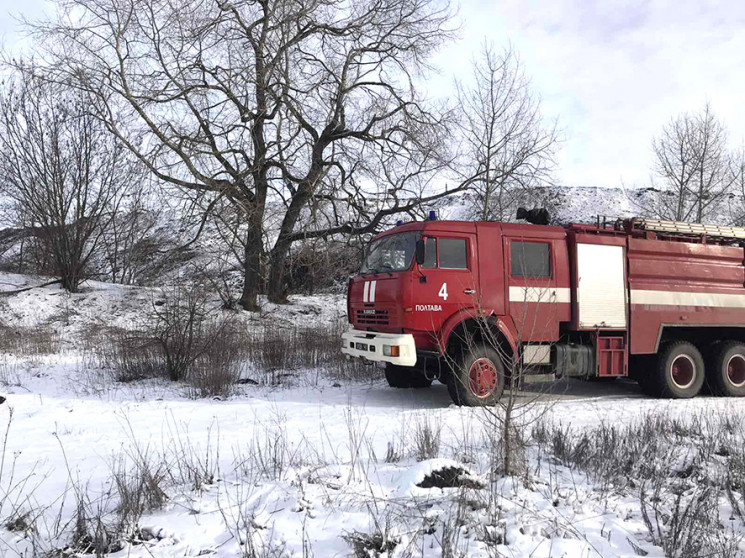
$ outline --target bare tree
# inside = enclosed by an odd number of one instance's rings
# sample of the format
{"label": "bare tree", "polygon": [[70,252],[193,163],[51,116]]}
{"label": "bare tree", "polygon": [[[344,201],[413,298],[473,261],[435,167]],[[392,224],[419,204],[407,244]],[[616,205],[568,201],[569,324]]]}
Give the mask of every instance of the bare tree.
{"label": "bare tree", "polygon": [[91,259],[96,249],[106,221],[110,219],[112,203],[127,184],[129,170],[125,153],[102,125],[87,112],[87,105],[81,97],[66,89],[42,82],[34,78],[11,79],[0,95],[0,191],[11,201],[16,215],[25,219],[20,228],[26,236],[32,236],[38,240],[64,288],[74,292],[88,276]]}
{"label": "bare tree", "polygon": [[680,115],[664,127],[661,135],[653,140],[652,145],[655,158],[654,173],[661,182],[657,207],[653,209],[660,217],[673,220],[703,222],[717,210],[719,204],[731,190],[736,181],[736,174],[732,173],[731,155],[727,149],[727,132],[725,127],[714,115],[707,103],[701,113]]}
{"label": "bare tree", "polygon": [[465,150],[462,168],[471,176],[478,177],[473,184],[473,216],[483,220],[513,220],[518,205],[529,200],[535,187],[551,184],[555,164],[554,157],[558,138],[556,126],[544,126],[540,112],[540,101],[531,93],[530,84],[515,53],[509,49],[499,54],[487,43],[483,47],[478,59],[474,59],[470,83],[456,82]]}
{"label": "bare tree", "polygon": [[730,171],[733,178],[733,185],[730,197],[730,217],[729,221],[736,226],[745,226],[745,148],[741,148],[732,154],[730,161]]}
{"label": "bare tree", "polygon": [[[195,258],[197,251],[192,241],[186,241],[182,238],[184,230],[191,228],[177,217],[163,208],[163,198],[158,199],[150,193],[145,185],[136,180],[131,183],[133,190],[125,197],[121,197],[112,209],[112,216],[101,237],[100,264],[102,275],[113,282],[132,285],[150,284]],[[135,174],[134,179],[142,179],[141,175]]]}
{"label": "bare tree", "polygon": [[[207,210],[224,201],[235,207],[243,224],[244,285],[240,304],[247,309],[255,309],[260,285],[262,254],[269,254],[269,298],[282,301],[286,257],[293,242],[306,236],[309,212],[322,205],[365,214],[364,225],[371,231],[385,216],[415,205],[437,193],[407,191],[408,182],[380,185],[386,175],[365,176],[363,158],[370,151],[390,159],[390,167],[408,167],[410,161],[425,161],[428,170],[439,166],[438,138],[442,138],[442,116],[426,107],[414,86],[414,76],[427,68],[428,56],[451,35],[449,9],[434,0],[259,0],[171,2],[167,0],[59,0],[60,16],[56,23],[32,25],[45,46],[46,78],[73,85],[90,97],[100,119],[160,180],[177,187]],[[317,237],[354,232],[360,227],[358,218],[339,215],[310,231]],[[370,187],[377,211],[357,211],[369,195]],[[267,231],[269,217],[277,230]]]}

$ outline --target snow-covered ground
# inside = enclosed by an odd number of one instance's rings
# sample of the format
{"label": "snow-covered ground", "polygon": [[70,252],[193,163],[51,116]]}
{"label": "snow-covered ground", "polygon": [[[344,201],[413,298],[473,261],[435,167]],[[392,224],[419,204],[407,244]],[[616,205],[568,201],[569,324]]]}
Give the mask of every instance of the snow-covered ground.
{"label": "snow-covered ground", "polygon": [[[531,556],[665,556],[644,522],[638,484],[609,487],[580,468],[571,466],[529,435],[536,424],[569,429],[574,437],[602,425],[636,425],[651,413],[685,422],[708,417],[745,417],[745,401],[702,397],[689,401],[661,401],[644,398],[633,382],[555,384],[535,401],[535,391],[521,395],[516,421],[525,426],[526,444],[519,472],[508,476],[497,475],[499,414],[453,406],[443,385],[421,390],[391,390],[371,368],[369,381],[340,382],[315,371],[295,370],[295,381],[282,387],[239,386],[233,396],[220,400],[190,399],[184,386],[154,380],[118,385],[71,340],[89,325],[131,327],[158,292],[92,283],[79,295],[66,295],[53,286],[6,297],[1,315],[5,328],[56,328],[63,350],[50,355],[0,355],[0,425],[0,556],[33,556],[55,551],[70,554],[93,550],[95,534],[110,533],[122,544],[109,544],[114,556]],[[290,323],[330,323],[343,314],[343,301],[331,296],[297,298],[291,306],[266,309],[266,319]],[[736,553],[745,550],[743,522],[722,496],[717,529],[732,539]],[[141,480],[151,500],[142,515],[129,513],[121,497],[138,493],[131,487]],[[450,471],[456,487],[427,486]],[[1,282],[17,285],[30,278],[3,275]],[[742,431],[727,441],[742,448]]]}

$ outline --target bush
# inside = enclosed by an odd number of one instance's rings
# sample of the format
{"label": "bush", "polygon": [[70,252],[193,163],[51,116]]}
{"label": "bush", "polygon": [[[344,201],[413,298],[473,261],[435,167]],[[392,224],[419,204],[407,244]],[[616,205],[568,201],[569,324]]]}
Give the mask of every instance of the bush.
{"label": "bush", "polygon": [[246,357],[253,368],[265,373],[264,381],[273,385],[281,383],[283,372],[294,370],[311,369],[324,372],[329,378],[341,380],[368,380],[382,377],[381,370],[357,360],[348,360],[340,349],[341,335],[346,329],[346,322],[340,321],[333,324],[308,327],[285,326],[270,322],[264,322],[260,328],[247,332],[245,336],[244,346]]}
{"label": "bush", "polygon": [[13,355],[34,356],[55,354],[60,351],[61,340],[59,334],[47,327],[10,327],[0,323],[0,353],[12,354]]}
{"label": "bush", "polygon": [[177,285],[171,289],[164,292],[164,300],[153,301],[149,324],[148,336],[161,351],[168,376],[172,381],[180,381],[186,379],[191,369],[199,358],[205,355],[213,344],[222,336],[228,322],[221,317],[211,318],[219,310],[211,308],[205,291],[201,288],[189,288],[184,285]]}
{"label": "bush", "polygon": [[150,340],[143,336],[121,333],[116,337],[112,338],[112,342],[104,352],[104,362],[114,370],[115,380],[125,383],[164,376],[165,365],[160,351]]}
{"label": "bush", "polygon": [[164,298],[153,302],[151,312],[146,318],[143,328],[136,332],[117,331],[109,338],[111,342],[101,351],[103,364],[113,370],[116,381],[127,382],[155,378],[164,378],[174,381],[188,381],[192,387],[192,394],[198,396],[229,395],[240,374],[240,363],[243,356],[239,331],[234,319],[217,308],[212,308],[205,292],[200,289],[188,289],[183,286],[178,286],[166,292]]}
{"label": "bush", "polygon": [[345,287],[348,277],[358,271],[361,265],[364,252],[363,246],[330,240],[319,239],[298,243],[289,254],[285,269],[285,276],[288,292],[293,293],[313,294],[317,292]]}
{"label": "bush", "polygon": [[217,328],[221,334],[213,340],[202,356],[195,361],[188,374],[187,379],[191,387],[192,396],[202,397],[229,396],[239,379],[243,368],[243,349],[241,345],[241,337],[235,323],[218,324]]}
{"label": "bush", "polygon": [[197,397],[229,396],[241,378],[250,370],[256,375],[252,380],[259,384],[279,385],[285,383],[287,377],[299,373],[312,375],[311,382],[317,382],[321,375],[336,380],[366,380],[382,378],[382,371],[357,360],[348,360],[340,349],[341,334],[348,328],[345,321],[301,327],[265,318],[257,325],[244,323],[245,315],[223,310],[218,299],[209,297],[204,289],[182,286],[167,289],[163,297],[153,301],[151,310],[138,331],[128,331],[112,328],[86,332],[83,338],[86,350],[101,367],[111,371],[117,381],[128,382],[157,378],[187,382],[190,386],[190,395]]}

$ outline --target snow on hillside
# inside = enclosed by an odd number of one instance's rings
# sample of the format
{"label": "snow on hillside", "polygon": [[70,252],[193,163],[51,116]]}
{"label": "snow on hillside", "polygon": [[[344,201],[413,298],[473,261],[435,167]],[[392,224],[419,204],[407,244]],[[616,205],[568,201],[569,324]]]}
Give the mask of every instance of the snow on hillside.
{"label": "snow on hillside", "polygon": [[[141,327],[148,312],[152,310],[154,304],[163,299],[162,291],[157,288],[135,287],[87,280],[82,286],[79,293],[69,293],[56,284],[33,289],[10,296],[0,296],[0,324],[9,327],[39,327],[50,328],[62,335],[65,341],[75,343],[77,335],[84,329],[105,327],[129,330]],[[260,300],[262,310],[260,314],[237,314],[250,325],[262,319],[279,324],[309,326],[316,324],[328,325],[346,317],[345,301],[339,295],[321,294],[312,296],[294,295],[290,297],[291,305],[273,305],[264,298]],[[0,293],[18,290],[46,283],[53,279],[0,272]],[[215,312],[219,311],[219,300],[214,300]]]}
{"label": "snow on hillside", "polygon": [[[367,381],[336,381],[312,371],[285,386],[240,385],[230,399],[192,399],[176,384],[146,382],[114,383],[71,342],[64,354],[0,355],[0,392],[6,399],[0,412],[0,556],[91,555],[100,544],[114,557],[179,556],[380,556],[661,557],[665,553],[643,519],[654,504],[641,502],[636,467],[655,460],[686,501],[699,501],[695,476],[716,470],[743,447],[743,428],[736,426],[716,437],[718,445],[726,438],[728,450],[700,450],[713,435],[689,436],[685,431],[724,419],[741,426],[745,401],[700,397],[687,401],[660,401],[644,398],[634,382],[620,381],[610,384],[562,382],[520,413],[527,437],[520,474],[494,475],[501,444],[497,433],[499,414],[452,406],[445,385],[423,390],[393,390],[371,368]],[[89,283],[80,294],[67,295],[53,285],[4,298],[0,315],[6,327],[54,328],[71,340],[89,323],[130,327],[159,294],[157,290]],[[580,436],[601,425],[612,425],[616,435],[650,416],[657,417],[662,443],[681,430],[687,442],[674,448],[672,462],[661,452],[625,464],[626,481],[609,483],[569,464],[587,444],[569,448],[563,436]],[[292,305],[278,308],[265,305],[264,320],[290,325],[330,323],[344,313],[340,297],[294,297]],[[743,520],[723,495],[713,508],[718,526],[705,525],[717,550],[731,539],[734,557],[745,551]],[[3,290],[44,282],[38,278],[2,275]],[[532,401],[538,392],[528,392],[519,402]],[[545,434],[548,427],[559,427],[558,434]]]}
{"label": "snow on hillside", "polygon": [[[596,223],[599,215],[601,222],[604,216],[610,223],[617,218],[626,218],[643,216],[649,213],[656,204],[656,197],[660,194],[652,188],[617,188],[562,186],[536,188],[534,199],[526,199],[523,203],[527,208],[544,207],[548,208],[553,222],[564,224],[572,222],[579,223]],[[439,210],[442,217],[466,221],[469,217],[469,193],[454,199],[448,199]],[[715,223],[729,223],[730,204],[742,203],[737,197],[731,196],[719,206],[720,216],[707,219]]]}

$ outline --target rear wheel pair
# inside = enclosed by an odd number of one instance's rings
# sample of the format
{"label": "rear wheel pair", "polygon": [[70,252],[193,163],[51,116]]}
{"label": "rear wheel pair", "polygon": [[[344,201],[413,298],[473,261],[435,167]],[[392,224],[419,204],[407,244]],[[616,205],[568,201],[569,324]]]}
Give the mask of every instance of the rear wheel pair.
{"label": "rear wheel pair", "polygon": [[745,345],[739,342],[729,341],[720,344],[712,350],[705,361],[700,351],[691,343],[684,341],[674,341],[663,347],[657,357],[654,367],[646,373],[642,372],[639,377],[639,382],[644,391],[654,396],[673,398],[689,398],[699,394],[705,382],[713,394],[724,396],[745,396]]}
{"label": "rear wheel pair", "polygon": [[715,347],[707,364],[706,381],[712,394],[720,396],[745,396],[745,345],[735,341],[726,341]]}

